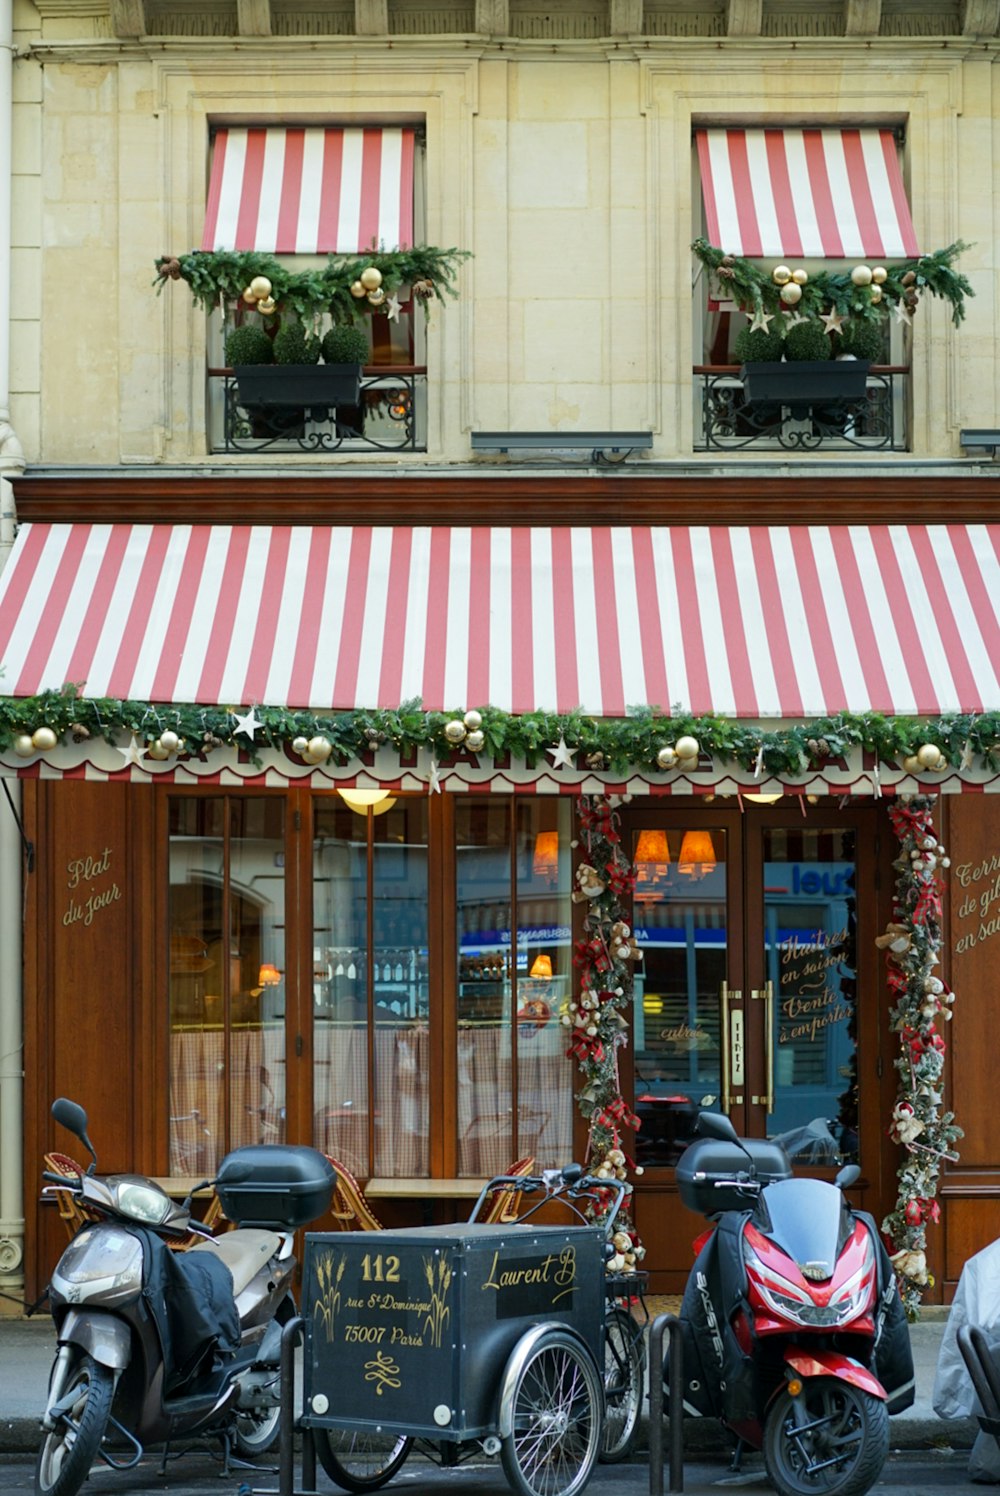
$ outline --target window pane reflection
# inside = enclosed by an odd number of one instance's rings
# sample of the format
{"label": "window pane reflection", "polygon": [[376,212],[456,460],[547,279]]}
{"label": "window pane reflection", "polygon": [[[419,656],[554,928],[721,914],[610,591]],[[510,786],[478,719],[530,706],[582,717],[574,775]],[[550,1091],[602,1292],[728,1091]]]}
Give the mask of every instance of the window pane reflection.
{"label": "window pane reflection", "polygon": [[717,828],[682,831],[657,828],[636,833],[633,851],[637,874],[634,914],[636,938],[645,957],[635,976],[634,1021],[636,1111],[641,1123],[635,1142],[637,1161],[645,1165],[672,1165],[694,1135],[694,1124],[702,1108],[720,1109],[720,991],[727,972],[726,898],[727,894],[726,833]]}
{"label": "window pane reflection", "polygon": [[504,1170],[515,1158],[532,1155],[543,1168],[567,1162],[571,1153],[574,1068],[567,1058],[560,1012],[568,999],[572,978],[570,875],[571,806],[560,801],[514,801],[493,797],[465,798],[456,807],[458,990],[458,1169],[461,1176],[482,1176]]}
{"label": "window pane reflection", "polygon": [[767,970],[774,994],[773,1017],[774,1106],[768,1121],[769,1135],[781,1141],[794,1159],[807,1164],[835,1164],[858,1161],[856,884],[855,831],[827,829],[794,833],[779,829],[764,832],[764,870]]}
{"label": "window pane reflection", "polygon": [[179,1176],[210,1176],[228,1149],[251,1143],[285,1140],[284,947],[284,801],[279,797],[219,797],[171,797],[169,804],[169,950],[170,1080],[169,1171]]}
{"label": "window pane reflection", "polygon": [[354,812],[335,796],[315,807],[313,992],[314,1012],[314,1144],[358,1176],[423,1177],[429,1168],[427,853],[427,806],[425,800],[400,798],[384,813]]}

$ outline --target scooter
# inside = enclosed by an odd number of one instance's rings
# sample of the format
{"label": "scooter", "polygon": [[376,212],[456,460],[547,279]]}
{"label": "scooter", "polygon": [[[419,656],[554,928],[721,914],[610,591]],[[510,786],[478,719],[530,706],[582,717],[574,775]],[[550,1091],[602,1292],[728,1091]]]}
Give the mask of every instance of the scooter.
{"label": "scooter", "polygon": [[[727,1116],[705,1111],[698,1118],[699,1137],[683,1152],[676,1169],[681,1201],[714,1223],[695,1243],[696,1255],[680,1309],[685,1409],[689,1414],[718,1417],[736,1438],[735,1471],[744,1446],[763,1451],[767,1474],[779,1496],[860,1496],[877,1481],[889,1449],[889,1415],[909,1407],[914,1397],[913,1362],[905,1313],[889,1259],[872,1218],[852,1209],[843,1192],[861,1176],[855,1164],[841,1169],[834,1182],[794,1177],[785,1150],[773,1142],[740,1139]],[[664,1382],[669,1383],[669,1353],[664,1362]]]}
{"label": "scooter", "polygon": [[292,1251],[294,1230],[315,1220],[329,1208],[337,1176],[327,1157],[313,1148],[261,1144],[237,1149],[225,1157],[214,1183],[224,1212],[237,1228],[178,1252],[170,1247],[187,1240],[193,1228],[189,1200],[180,1206],[151,1180],[134,1174],[99,1176],[84,1109],[63,1097],[52,1104],[52,1115],[91,1153],[91,1165],[79,1176],[45,1175],[61,1189],[71,1189],[83,1214],[91,1218],[70,1241],[53,1272],[48,1292],[59,1344],[51,1375],[35,1478],[36,1496],[75,1496],[97,1457],[116,1470],[135,1467],[148,1444],[168,1444],[181,1436],[219,1436],[228,1466],[232,1454],[249,1461],[271,1449],[278,1436],[281,1326],[296,1314],[291,1288],[296,1261]]}

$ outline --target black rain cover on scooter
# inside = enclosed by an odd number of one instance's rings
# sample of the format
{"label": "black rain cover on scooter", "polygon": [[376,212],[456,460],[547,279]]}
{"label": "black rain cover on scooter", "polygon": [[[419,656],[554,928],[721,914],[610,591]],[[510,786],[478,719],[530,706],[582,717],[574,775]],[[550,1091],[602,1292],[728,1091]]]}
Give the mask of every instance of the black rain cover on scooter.
{"label": "black rain cover on scooter", "polygon": [[[746,1280],[741,1247],[742,1230],[750,1215],[750,1211],[725,1213],[699,1252],[687,1281],[680,1312],[683,1347],[684,1401],[687,1411],[703,1416],[718,1416],[736,1424],[751,1420],[756,1416],[755,1375],[753,1360],[741,1350],[729,1323],[735,1310],[745,1300]],[[668,1385],[668,1358],[664,1363],[664,1383]]]}
{"label": "black rain cover on scooter", "polygon": [[901,1412],[912,1405],[915,1399],[915,1382],[909,1326],[892,1264],[874,1219],[870,1214],[855,1210],[854,1216],[866,1226],[876,1246],[879,1302],[876,1311],[876,1338],[873,1370],[887,1393],[887,1405],[890,1415]]}
{"label": "black rain cover on scooter", "polygon": [[157,1327],[164,1355],[164,1395],[179,1391],[201,1367],[210,1367],[215,1354],[231,1355],[239,1348],[241,1332],[231,1273],[223,1261],[212,1252],[174,1252],[156,1232],[140,1227],[129,1227],[129,1232],[142,1242],[144,1263],[144,1299]]}

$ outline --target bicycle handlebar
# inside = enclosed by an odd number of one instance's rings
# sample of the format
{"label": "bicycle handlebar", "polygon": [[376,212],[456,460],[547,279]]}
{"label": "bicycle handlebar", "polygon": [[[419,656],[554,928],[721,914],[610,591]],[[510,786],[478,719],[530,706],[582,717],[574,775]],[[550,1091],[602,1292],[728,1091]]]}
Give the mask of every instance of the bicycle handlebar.
{"label": "bicycle handlebar", "polygon": [[610,1237],[613,1224],[624,1199],[631,1189],[630,1185],[619,1180],[586,1175],[580,1165],[574,1163],[559,1169],[546,1170],[537,1175],[494,1175],[483,1187],[469,1218],[470,1223],[476,1223],[489,1196],[499,1189],[522,1195],[530,1195],[542,1192],[544,1197],[532,1205],[526,1216],[533,1214],[549,1200],[561,1200],[583,1220],[582,1212],[576,1202],[582,1198],[594,1198],[596,1192],[613,1192],[616,1197],[610,1207],[601,1214],[606,1236]]}

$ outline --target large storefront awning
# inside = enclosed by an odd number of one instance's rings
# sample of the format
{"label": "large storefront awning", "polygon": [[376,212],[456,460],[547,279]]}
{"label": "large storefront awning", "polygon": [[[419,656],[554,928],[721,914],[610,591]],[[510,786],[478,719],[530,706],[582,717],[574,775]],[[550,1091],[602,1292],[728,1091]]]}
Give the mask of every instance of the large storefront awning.
{"label": "large storefront awning", "polygon": [[756,129],[713,128],[696,131],[708,241],[730,253],[751,257],[910,259],[919,254],[892,130],[870,128]]}
{"label": "large storefront awning", "polygon": [[413,182],[415,137],[413,129],[378,128],[267,127],[221,129],[215,134],[202,249],[314,254],[363,252],[380,243],[388,249],[413,245]]}
{"label": "large storefront awning", "polygon": [[[391,708],[418,698],[427,712],[493,706],[514,714],[582,711],[597,718],[623,718],[639,705],[752,722],[807,721],[844,712],[926,717],[997,710],[1000,700],[1000,525],[506,527],[122,525],[24,524],[0,583],[0,695],[22,699],[72,683],[88,698],[248,708],[251,704],[326,712]],[[468,783],[492,776],[471,765]]]}

